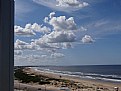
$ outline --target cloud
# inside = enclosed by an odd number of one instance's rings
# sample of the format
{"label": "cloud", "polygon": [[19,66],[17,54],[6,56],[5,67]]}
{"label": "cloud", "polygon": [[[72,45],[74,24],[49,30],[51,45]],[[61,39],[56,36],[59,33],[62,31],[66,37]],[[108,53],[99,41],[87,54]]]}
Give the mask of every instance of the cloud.
{"label": "cloud", "polygon": [[45,26],[40,25],[36,23],[33,24],[26,24],[24,28],[23,28],[20,26],[15,25],[14,27],[14,31],[16,35],[23,35],[27,37],[29,37],[33,35],[36,35],[35,31],[38,32],[45,34],[43,33],[48,33],[52,30],[51,29]]}
{"label": "cloud", "polygon": [[[45,64],[43,65],[47,65],[47,63],[50,64],[48,63],[53,63],[53,60],[55,63],[55,59],[59,59],[63,58],[64,56],[64,54],[60,53],[54,53],[53,55],[49,54],[51,55],[41,54],[27,54],[26,56],[26,53],[23,57],[23,55],[16,55],[14,56],[15,64],[19,65],[17,64],[21,65],[25,65],[29,64],[27,65],[33,65],[31,64],[36,65],[40,63],[40,62],[43,63]],[[25,64],[21,64],[23,61]],[[56,60],[56,61],[57,61],[58,60]]]}
{"label": "cloud", "polygon": [[17,39],[15,43],[17,45],[28,45],[30,43],[27,43],[18,39]]}
{"label": "cloud", "polygon": [[47,17],[45,17],[43,21],[46,23],[48,23],[49,18]]}
{"label": "cloud", "polygon": [[45,43],[45,42],[40,40],[39,38],[37,41],[36,39],[34,43],[36,44],[34,45],[37,45],[41,48],[45,48],[49,49],[56,48],[54,45],[54,47],[50,44],[49,43]]}
{"label": "cloud", "polygon": [[44,54],[40,56],[43,58],[47,58],[48,56]]}
{"label": "cloud", "polygon": [[41,55],[36,55],[32,54],[34,55],[29,55],[28,58],[31,59],[38,59],[38,61],[41,57]]}
{"label": "cloud", "polygon": [[51,58],[60,58],[64,57],[64,54],[60,53],[53,53],[52,55],[51,53]]}
{"label": "cloud", "polygon": [[86,35],[82,38],[82,42],[85,43],[91,43],[95,41],[90,37],[92,36]]}
{"label": "cloud", "polygon": [[14,53],[14,55],[22,55],[23,52],[18,50],[15,50]]}
{"label": "cloud", "polygon": [[33,32],[34,31],[28,28],[30,26],[28,25],[27,27],[23,28],[20,26],[15,25],[14,27],[14,31],[15,35],[19,35],[29,37],[35,35],[37,35]]}
{"label": "cloud", "polygon": [[25,50],[26,49],[31,50],[35,50],[37,46],[38,45],[35,45],[32,41],[31,43],[27,43],[18,39],[17,39],[14,44],[14,50]]}
{"label": "cloud", "polygon": [[28,56],[27,54],[26,59],[30,59],[31,61],[31,59],[35,60],[46,59],[53,59],[60,58],[64,57],[64,54],[60,53],[54,53],[50,54],[44,54],[36,55],[32,54],[34,55],[30,55]]}
{"label": "cloud", "polygon": [[49,24],[53,26],[53,30],[58,31],[67,30],[65,31],[72,30],[77,30],[77,27],[73,17],[69,17],[68,19],[64,16],[54,17],[55,13],[51,12],[53,13],[50,13],[49,17],[50,15],[50,19],[49,20],[46,16],[44,20],[44,21]]}
{"label": "cloud", "polygon": [[59,3],[55,6],[64,7],[69,7],[78,8],[82,8],[88,6],[89,4],[85,2],[80,2],[77,0],[55,0]]}
{"label": "cloud", "polygon": [[43,51],[43,50],[48,52],[51,53],[56,52],[56,50],[61,49],[65,49],[72,48],[72,43],[70,42],[65,42],[51,43],[46,43],[43,41],[39,40],[35,40],[34,44],[35,42],[35,45],[38,45],[42,51]]}
{"label": "cloud", "polygon": [[[80,34],[81,34],[82,31],[86,31],[88,30],[84,27],[80,26],[80,28],[77,28],[77,26],[75,22],[73,17],[66,18],[68,17],[64,16],[55,17],[55,12],[51,12],[48,16],[49,17],[45,17],[44,22],[50,26],[52,27],[52,29],[48,27],[41,25],[37,24],[39,23],[35,23],[31,24],[31,23],[26,24],[24,28],[20,26],[15,26],[15,34],[18,35],[25,35],[27,36],[32,35],[36,35],[36,33],[40,33],[41,35],[42,36],[36,39],[31,39],[31,42],[27,43],[28,42],[17,39],[14,44],[14,50],[16,51],[15,55],[18,56],[22,54],[18,51],[23,51],[24,49],[24,53],[26,56],[26,57],[22,59],[33,60],[38,60],[43,59],[45,60],[50,59],[63,58],[65,55],[61,53],[58,52],[59,49],[66,49],[71,48],[73,47],[72,43],[78,41],[78,37],[77,33]],[[82,38],[82,42],[85,43],[92,43],[93,41],[93,40],[90,35],[86,35]],[[31,53],[26,54],[26,53],[26,51],[30,51],[31,50],[36,51],[35,54],[31,54],[29,57],[28,55]],[[37,54],[38,56],[36,56],[36,52]],[[80,33],[78,32],[79,30],[80,32]],[[37,51],[39,52],[38,54]]]}
{"label": "cloud", "polygon": [[53,18],[55,14],[55,12],[51,12],[49,15],[49,18]]}
{"label": "cloud", "polygon": [[31,25],[30,29],[35,30],[33,31],[39,32],[44,34],[45,33],[49,33],[51,30],[49,27],[43,26],[36,23],[32,24],[34,25]]}
{"label": "cloud", "polygon": [[72,43],[68,42],[69,43],[65,42],[67,43],[62,43],[62,48],[65,49],[72,48]]}
{"label": "cloud", "polygon": [[[53,26],[53,31],[50,30],[52,29],[45,27],[47,26],[43,27],[41,27],[43,26],[36,23],[32,24],[27,24],[26,23],[25,28],[28,29],[38,32],[41,32],[48,33],[43,35],[39,38],[37,39],[32,39],[31,43],[29,44],[27,44],[23,46],[24,45],[20,45],[16,43],[15,44],[15,49],[33,49],[35,48],[39,50],[48,49],[63,49],[72,48],[72,42],[78,41],[76,40],[77,36],[75,33],[78,33],[74,31],[78,31],[76,24],[73,17],[66,18],[65,16],[61,16],[57,17],[53,16],[55,15],[55,12],[51,12],[45,20],[48,24]],[[83,27],[81,27],[80,30],[86,31],[87,30]],[[15,41],[18,42],[18,41],[19,40]],[[19,41],[20,43],[20,40]]]}
{"label": "cloud", "polygon": [[54,32],[49,33],[51,34],[45,35],[41,38],[37,40],[36,41],[36,42],[40,42],[41,44],[41,42],[48,43],[53,43],[66,42],[74,42],[76,38],[76,37],[73,32],[68,31],[70,32],[64,31],[52,31]]}
{"label": "cloud", "polygon": [[77,0],[50,0],[52,1],[48,0],[33,0],[33,2],[34,2],[41,5],[51,8],[55,10],[67,12],[70,12],[78,10],[83,8],[89,5],[87,2],[85,2]]}
{"label": "cloud", "polygon": [[[30,65],[32,62],[36,63],[35,62],[40,60],[41,58],[41,56],[39,55],[31,55],[30,54],[26,55],[22,56],[24,55],[18,55],[14,56],[14,59],[17,61],[24,62],[24,63],[28,63],[28,61],[31,62]],[[24,64],[26,65],[28,64]],[[26,60],[27,60],[27,61],[26,62]],[[19,62],[19,64],[20,64],[20,63]]]}
{"label": "cloud", "polygon": [[86,25],[86,28],[90,30],[88,31],[87,32],[87,33],[94,36],[94,37],[98,37],[98,38],[106,35],[115,34],[120,32],[121,28],[121,22],[118,20],[113,20],[105,19],[101,19],[90,23]]}
{"label": "cloud", "polygon": [[81,31],[87,31],[87,28],[86,28],[82,26],[80,28]]}
{"label": "cloud", "polygon": [[33,40],[35,44],[40,46],[40,48],[45,48],[60,49],[60,48],[63,49],[69,48],[71,47],[71,43],[64,43],[67,42],[72,42],[76,41],[76,34],[75,36],[74,32],[77,28],[76,27],[76,23],[74,21],[73,17],[68,18],[68,19],[64,16],[55,17],[54,14],[55,16],[55,12],[51,12],[48,16],[49,17],[45,17],[44,22],[50,24],[48,25],[52,25],[53,27],[53,31],[52,31],[49,33],[44,35],[38,39]]}

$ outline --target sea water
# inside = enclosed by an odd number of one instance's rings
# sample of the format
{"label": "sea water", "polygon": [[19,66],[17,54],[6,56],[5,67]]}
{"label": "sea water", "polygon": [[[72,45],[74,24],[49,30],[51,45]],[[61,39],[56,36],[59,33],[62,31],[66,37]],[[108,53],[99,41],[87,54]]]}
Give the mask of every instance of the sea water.
{"label": "sea water", "polygon": [[80,65],[82,66],[44,66],[36,67],[36,69],[43,71],[51,72],[57,74],[64,75],[68,75],[78,77],[84,79],[93,79],[103,81],[116,82],[121,83],[121,65],[82,65],[84,66]]}

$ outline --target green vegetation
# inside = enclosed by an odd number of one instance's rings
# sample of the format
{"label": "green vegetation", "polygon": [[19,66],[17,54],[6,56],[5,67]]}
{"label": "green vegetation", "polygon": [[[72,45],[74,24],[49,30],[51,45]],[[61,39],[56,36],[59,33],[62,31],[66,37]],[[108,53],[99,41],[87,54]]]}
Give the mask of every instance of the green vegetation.
{"label": "green vegetation", "polygon": [[24,68],[16,68],[14,72],[14,79],[21,81],[23,83],[30,83],[31,82],[41,84],[39,85],[50,84],[51,83],[53,85],[59,86],[58,82],[59,83],[62,85],[63,85],[67,86],[71,88],[71,87],[76,88],[81,88],[82,89],[86,88],[90,88],[92,87],[85,86],[81,84],[82,85],[77,85],[78,83],[70,81],[71,80],[64,79],[54,78],[39,74],[40,75],[36,75],[33,73],[26,73],[28,72],[24,71]]}
{"label": "green vegetation", "polygon": [[33,82],[34,83],[38,83],[42,85],[43,84],[50,84],[52,80],[53,81],[59,82],[68,83],[69,85],[70,81],[68,80],[62,79],[52,78],[41,75],[35,75],[32,73],[33,74],[28,74],[22,70],[25,68],[16,68],[14,74],[14,79],[21,81],[23,83],[28,83]]}
{"label": "green vegetation", "polygon": [[55,81],[59,82],[70,83],[70,81],[68,80],[63,79],[51,78],[41,75],[28,74],[22,70],[25,68],[18,68],[16,69],[15,70],[14,75],[14,79],[21,81],[23,83],[31,83],[29,82],[37,83],[37,82],[42,85],[43,84],[49,84],[52,83],[50,82],[54,80]]}
{"label": "green vegetation", "polygon": [[50,84],[50,82],[45,80],[45,77],[36,75],[30,74],[25,73],[22,68],[15,70],[14,76],[16,77],[14,78],[22,82],[23,83],[29,83],[30,82],[37,83],[37,82],[42,85],[43,84]]}

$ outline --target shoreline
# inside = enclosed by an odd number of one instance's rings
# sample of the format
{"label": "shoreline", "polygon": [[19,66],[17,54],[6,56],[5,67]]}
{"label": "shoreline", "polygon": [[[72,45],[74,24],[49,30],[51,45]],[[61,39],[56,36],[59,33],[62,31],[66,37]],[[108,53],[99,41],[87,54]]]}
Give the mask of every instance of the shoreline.
{"label": "shoreline", "polygon": [[[33,68],[24,68],[24,72],[26,72],[28,74],[40,75],[45,76],[51,78],[61,79],[62,80],[63,79],[68,80],[74,83],[75,84],[81,84],[82,88],[84,87],[88,89],[83,90],[86,91],[97,91],[95,89],[99,88],[100,90],[98,91],[115,91],[114,88],[115,87],[119,87],[119,90],[117,91],[121,91],[121,84],[117,83],[107,82],[94,80],[88,79],[82,79],[78,77],[71,76],[65,75],[61,75],[61,76],[60,78],[60,74],[55,73],[55,74],[50,72],[38,70]],[[52,84],[53,89],[55,87],[57,89],[59,86],[53,85]],[[74,90],[77,91],[82,91],[80,90]],[[56,84],[58,85],[59,84],[60,85],[60,83]],[[54,90],[56,91],[58,90]],[[70,91],[72,91],[71,89]]]}
{"label": "shoreline", "polygon": [[59,76],[60,75],[67,78],[68,80],[68,77],[72,79],[79,79],[85,81],[90,81],[100,83],[112,84],[118,86],[116,85],[121,86],[121,82],[116,81],[118,82],[115,81],[111,81],[98,79],[84,78],[82,78],[76,75],[71,75],[59,73],[50,72],[45,70],[46,71],[42,70],[41,72],[41,69],[37,70],[39,69],[28,67],[31,69],[32,69],[37,72],[45,73],[50,74],[54,74]]}

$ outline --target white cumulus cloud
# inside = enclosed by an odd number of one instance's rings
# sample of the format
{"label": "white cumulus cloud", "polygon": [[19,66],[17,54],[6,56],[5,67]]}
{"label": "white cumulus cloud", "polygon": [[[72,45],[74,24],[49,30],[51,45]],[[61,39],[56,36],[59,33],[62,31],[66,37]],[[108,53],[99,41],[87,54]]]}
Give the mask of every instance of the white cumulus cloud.
{"label": "white cumulus cloud", "polygon": [[30,26],[28,25],[24,28],[23,28],[20,26],[15,25],[14,27],[14,31],[15,35],[22,35],[27,37],[30,36],[37,35],[33,32],[34,31],[28,28]]}
{"label": "white cumulus cloud", "polygon": [[37,32],[45,33],[49,33],[51,30],[49,27],[43,26],[36,23],[35,23],[29,28]]}
{"label": "white cumulus cloud", "polygon": [[15,43],[17,45],[28,45],[30,43],[27,43],[18,39],[17,39]]}
{"label": "white cumulus cloud", "polygon": [[55,13],[56,12],[52,12],[49,14],[49,18],[50,18],[54,17]]}
{"label": "white cumulus cloud", "polygon": [[[73,17],[66,18],[68,17],[64,16],[61,16],[55,17],[55,12],[51,12],[48,16],[49,17],[45,17],[44,22],[50,26],[52,27],[52,29],[46,26],[40,25],[36,23],[30,24],[31,23],[26,24],[24,28],[20,26],[16,26],[14,27],[16,36],[17,35],[24,35],[28,36],[33,35],[37,35],[34,33],[38,33],[38,31],[41,35],[42,36],[36,39],[31,39],[31,42],[28,43],[24,41],[17,39],[14,44],[14,48],[15,52],[14,52],[16,56],[21,55],[23,52],[31,50],[36,51],[42,52],[45,54],[42,54],[40,53],[40,56],[33,56],[27,57],[30,61],[31,57],[33,59],[44,59],[61,58],[65,56],[64,54],[58,52],[58,49],[63,49],[72,48],[73,41],[74,42],[78,42],[79,39],[80,41],[80,36],[78,39],[78,34],[79,36],[82,31],[87,31],[87,29],[81,26],[80,28],[77,28],[77,26],[75,22]],[[90,43],[94,42],[94,41],[91,36],[87,35],[85,35],[82,39],[81,41],[84,43]],[[69,2],[72,3],[78,3],[78,1]]]}
{"label": "white cumulus cloud", "polygon": [[73,32],[69,31],[70,32],[64,31],[52,31],[54,32],[49,33],[51,34],[45,35],[41,38],[38,40],[37,39],[38,43],[40,40],[40,42],[49,43],[53,43],[66,42],[74,42],[76,38],[75,34]]}
{"label": "white cumulus cloud", "polygon": [[35,43],[31,42],[32,43],[27,43],[18,39],[17,39],[14,44],[14,50],[24,50],[25,49],[32,50],[36,49],[37,44],[36,46]]}
{"label": "white cumulus cloud", "polygon": [[87,35],[86,35],[82,38],[82,42],[85,43],[90,43],[94,42],[94,41],[91,36]]}
{"label": "white cumulus cloud", "polygon": [[43,33],[49,33],[51,30],[49,27],[43,26],[36,23],[33,24],[26,24],[24,28],[20,26],[15,25],[14,28],[15,35],[23,35],[27,37],[29,36],[36,35],[35,31],[38,32],[45,34]]}
{"label": "white cumulus cloud", "polygon": [[76,24],[73,17],[68,18],[68,19],[64,16],[61,16],[57,17],[52,17],[48,22],[49,24],[53,26],[53,28],[55,31],[59,31],[66,30],[66,31],[71,30],[76,30],[77,29]]}

